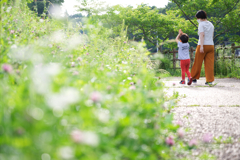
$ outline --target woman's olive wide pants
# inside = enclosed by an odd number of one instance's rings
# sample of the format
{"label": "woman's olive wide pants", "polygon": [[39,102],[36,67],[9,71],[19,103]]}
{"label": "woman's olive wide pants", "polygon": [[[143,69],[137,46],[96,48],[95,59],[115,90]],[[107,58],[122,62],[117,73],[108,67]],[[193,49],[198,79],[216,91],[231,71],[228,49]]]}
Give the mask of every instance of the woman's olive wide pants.
{"label": "woman's olive wide pants", "polygon": [[201,69],[203,60],[204,60],[205,72],[206,78],[206,82],[213,82],[214,80],[214,45],[205,45],[203,46],[204,50],[204,53],[200,53],[200,45],[198,45],[196,49],[196,51],[194,63],[191,71],[191,75],[193,79],[199,79],[200,77]]}

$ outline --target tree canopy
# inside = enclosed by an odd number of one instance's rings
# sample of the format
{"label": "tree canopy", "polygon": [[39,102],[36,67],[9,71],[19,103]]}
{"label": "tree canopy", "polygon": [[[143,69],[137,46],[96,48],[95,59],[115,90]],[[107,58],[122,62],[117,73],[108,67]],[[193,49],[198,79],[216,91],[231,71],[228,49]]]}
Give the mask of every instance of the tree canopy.
{"label": "tree canopy", "polygon": [[44,13],[46,13],[47,14],[49,6],[53,5],[54,6],[55,4],[59,4],[59,5],[63,3],[65,1],[63,0],[31,0],[30,4],[29,2],[28,5],[28,6],[31,10],[36,11],[37,11],[38,15],[40,15]]}
{"label": "tree canopy", "polygon": [[204,0],[200,1],[196,0],[172,0],[172,2],[176,4],[178,6],[178,10],[174,10],[176,14],[178,14],[186,18],[186,20],[190,21],[191,22],[191,26],[195,29],[197,29],[197,25],[195,15],[198,10],[204,10],[206,11],[208,16],[208,20],[212,22],[214,24],[215,28],[215,34],[214,38],[215,44],[217,44],[221,42],[226,38],[231,41],[235,41],[240,42],[239,30],[240,26],[240,0]]}

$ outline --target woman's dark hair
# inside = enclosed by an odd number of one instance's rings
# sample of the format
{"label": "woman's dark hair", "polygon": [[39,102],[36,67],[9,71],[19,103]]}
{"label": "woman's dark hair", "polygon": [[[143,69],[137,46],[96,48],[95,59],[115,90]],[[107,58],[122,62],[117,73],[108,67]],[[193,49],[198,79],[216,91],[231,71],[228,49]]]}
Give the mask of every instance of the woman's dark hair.
{"label": "woman's dark hair", "polygon": [[184,33],[184,35],[183,33],[180,37],[181,42],[182,40],[182,43],[187,43],[189,38],[189,36],[188,35]]}
{"label": "woman's dark hair", "polygon": [[205,11],[201,10],[200,10],[196,13],[195,17],[196,15],[196,18],[205,19],[207,19],[207,13]]}

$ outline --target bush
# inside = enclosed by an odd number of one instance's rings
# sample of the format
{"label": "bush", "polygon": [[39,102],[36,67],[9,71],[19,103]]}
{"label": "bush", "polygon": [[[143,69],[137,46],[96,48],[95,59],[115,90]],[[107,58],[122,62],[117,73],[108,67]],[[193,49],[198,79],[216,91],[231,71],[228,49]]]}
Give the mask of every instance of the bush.
{"label": "bush", "polygon": [[1,99],[0,104],[1,108],[0,115],[1,120],[0,135],[0,159],[22,159],[26,160],[39,159],[105,159],[175,159],[175,153],[189,150],[182,140],[177,138],[176,131],[179,126],[172,123],[173,117],[168,107],[164,105],[163,84],[155,78],[155,74],[148,57],[147,52],[142,43],[132,44],[128,43],[123,26],[120,36],[112,38],[112,31],[100,26],[97,21],[90,18],[86,20],[84,25],[80,24],[75,28],[72,24],[62,20],[47,19],[42,20],[31,13],[24,3],[19,6],[11,7],[4,5],[3,20],[3,34],[1,38],[1,55],[0,62],[2,69],[0,76],[1,86],[0,93]]}

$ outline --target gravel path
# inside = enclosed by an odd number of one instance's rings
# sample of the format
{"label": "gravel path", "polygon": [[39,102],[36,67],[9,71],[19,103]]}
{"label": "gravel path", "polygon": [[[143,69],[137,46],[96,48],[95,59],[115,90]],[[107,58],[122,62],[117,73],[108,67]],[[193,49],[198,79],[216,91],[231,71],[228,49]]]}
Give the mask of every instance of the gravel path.
{"label": "gravel path", "polygon": [[216,156],[218,160],[240,160],[240,80],[227,78],[223,79],[215,79],[216,86],[210,87],[205,85],[205,78],[201,78],[196,84],[192,84],[191,86],[179,84],[181,77],[172,77],[163,79],[164,84],[165,83],[166,87],[165,91],[168,96],[170,96],[177,92],[179,93],[179,100],[177,103],[178,107],[174,108],[175,120],[183,122],[183,127],[192,129],[186,134],[186,140],[195,139],[201,141],[203,134],[209,133],[216,138],[222,137],[222,141],[219,141],[219,144],[216,144],[216,140],[208,146],[210,147],[201,146],[194,150],[191,159],[195,159],[199,155],[205,151],[206,151]]}

